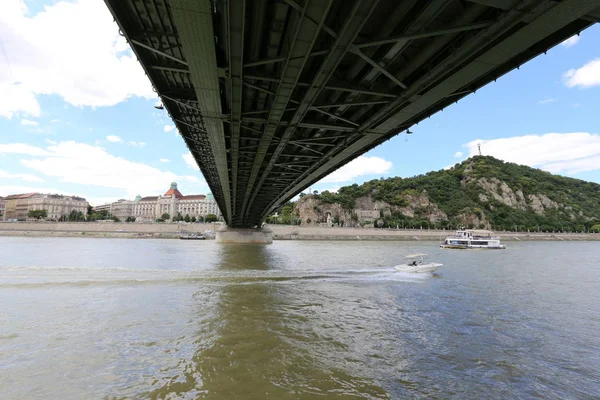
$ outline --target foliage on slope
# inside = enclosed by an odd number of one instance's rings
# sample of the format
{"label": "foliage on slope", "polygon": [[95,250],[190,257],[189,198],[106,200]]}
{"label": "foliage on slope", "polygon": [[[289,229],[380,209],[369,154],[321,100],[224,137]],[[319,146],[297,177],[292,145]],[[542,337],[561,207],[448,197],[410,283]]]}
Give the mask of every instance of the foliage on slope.
{"label": "foliage on slope", "polygon": [[[430,172],[426,174],[404,179],[399,177],[372,180],[360,185],[356,184],[340,188],[338,193],[323,192],[314,197],[326,204],[339,204],[348,211],[353,209],[358,198],[369,196],[374,200],[387,203],[393,211],[382,217],[386,226],[395,226],[401,222],[406,227],[423,222],[418,209],[413,218],[397,212],[399,207],[405,207],[407,194],[425,192],[431,202],[448,215],[447,221],[442,221],[438,226],[454,227],[465,222],[465,215],[474,215],[482,222],[494,229],[547,230],[573,230],[582,231],[600,223],[600,184],[551,174],[541,170],[506,162],[487,156],[476,156],[456,165],[451,169]],[[511,196],[520,201],[518,206],[501,197]],[[539,198],[555,206],[549,207],[540,207]]]}

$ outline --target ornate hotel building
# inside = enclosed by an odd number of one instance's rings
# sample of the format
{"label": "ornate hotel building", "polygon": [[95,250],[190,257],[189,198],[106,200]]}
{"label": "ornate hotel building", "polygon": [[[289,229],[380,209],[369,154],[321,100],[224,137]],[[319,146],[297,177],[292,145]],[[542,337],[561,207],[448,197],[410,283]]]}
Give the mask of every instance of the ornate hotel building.
{"label": "ornate hotel building", "polygon": [[138,195],[134,201],[131,201],[122,199],[116,202],[96,207],[96,210],[106,209],[113,215],[123,220],[131,216],[137,218],[153,220],[160,218],[164,213],[168,213],[172,218],[180,213],[183,216],[188,215],[191,217],[203,217],[208,214],[215,214],[218,218],[222,217],[220,211],[212,194],[205,195],[201,194],[184,196],[177,188],[177,183],[173,182],[167,192],[160,196],[154,196],[142,197]]}

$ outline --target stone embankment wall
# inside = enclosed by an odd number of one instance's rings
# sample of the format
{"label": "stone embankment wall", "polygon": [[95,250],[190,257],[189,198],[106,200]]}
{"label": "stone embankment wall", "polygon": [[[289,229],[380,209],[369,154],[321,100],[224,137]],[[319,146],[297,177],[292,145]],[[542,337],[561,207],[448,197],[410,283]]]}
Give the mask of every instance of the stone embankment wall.
{"label": "stone embankment wall", "polygon": [[[273,230],[273,236],[274,240],[409,240],[418,240],[441,241],[449,234],[454,231],[442,230],[395,230],[360,228],[318,227],[305,227],[281,225],[269,225],[269,229]],[[504,241],[517,241],[546,240],[564,241],[573,240],[600,240],[600,234],[596,233],[569,234],[547,233],[527,233],[497,232],[496,234]]]}
{"label": "stone embankment wall", "polygon": [[[180,233],[204,232],[209,229],[215,231],[218,225],[201,223],[189,224],[170,223],[156,224],[110,223],[0,223],[0,236],[49,236],[102,237],[145,238],[177,238]],[[279,225],[269,225],[268,228],[272,231],[274,240],[419,240],[440,241],[452,231],[436,230],[395,230],[362,228],[314,227]],[[600,240],[600,234],[596,233],[585,234],[529,233],[497,232],[503,241],[553,240],[557,241],[580,240]]]}
{"label": "stone embankment wall", "polygon": [[48,223],[42,222],[12,223],[0,222],[0,236],[74,236],[97,237],[118,237],[131,238],[139,237],[176,238],[181,233],[189,233],[198,232],[202,233],[209,229],[214,231],[216,224],[210,223],[196,223],[192,224],[168,223],[141,224],[131,223]]}

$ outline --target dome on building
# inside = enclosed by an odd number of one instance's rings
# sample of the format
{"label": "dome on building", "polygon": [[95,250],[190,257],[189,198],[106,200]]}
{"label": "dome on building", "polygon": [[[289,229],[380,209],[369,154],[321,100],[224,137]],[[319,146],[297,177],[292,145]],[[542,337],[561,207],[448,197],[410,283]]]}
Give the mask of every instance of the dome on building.
{"label": "dome on building", "polygon": [[138,202],[142,199],[141,195],[138,194],[135,199],[134,201]]}
{"label": "dome on building", "polygon": [[183,197],[183,195],[178,191],[176,182],[172,182],[170,186],[170,189],[163,195],[166,196],[173,196],[178,199]]}
{"label": "dome on building", "polygon": [[213,197],[212,193],[209,192],[206,196],[206,197],[208,200],[212,200],[214,199],[214,195]]}

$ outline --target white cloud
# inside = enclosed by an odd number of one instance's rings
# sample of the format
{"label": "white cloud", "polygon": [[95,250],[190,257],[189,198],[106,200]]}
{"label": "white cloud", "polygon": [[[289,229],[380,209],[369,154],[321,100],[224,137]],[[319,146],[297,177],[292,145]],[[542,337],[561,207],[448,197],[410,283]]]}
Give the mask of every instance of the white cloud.
{"label": "white cloud", "polygon": [[5,57],[0,58],[0,115],[10,118],[16,113],[40,116],[40,107],[36,95],[57,95],[73,106],[112,106],[132,96],[151,98],[156,96],[140,65],[130,51],[125,39],[118,34],[118,28],[104,2],[95,0],[65,1],[53,2],[36,15],[28,13],[24,0],[3,0],[0,16],[0,36],[3,40]]}
{"label": "white cloud", "polygon": [[32,156],[44,156],[50,154],[45,150],[37,147],[22,143],[12,143],[8,144],[0,144],[0,154],[20,154]]}
{"label": "white cloud", "polygon": [[49,139],[45,139],[45,142],[52,145],[56,145],[57,143],[58,142]]}
{"label": "white cloud", "polygon": [[119,136],[113,135],[110,135],[106,136],[106,139],[111,142],[119,143],[123,141]]}
{"label": "white cloud", "polygon": [[167,133],[172,131],[176,128],[175,127],[174,125],[165,125],[164,128],[164,132],[168,132]]}
{"label": "white cloud", "polygon": [[546,104],[551,103],[557,101],[557,99],[553,98],[545,98],[547,99],[543,99],[539,101],[538,100],[538,104]]}
{"label": "white cloud", "polygon": [[17,174],[10,173],[6,171],[0,170],[0,178],[11,179],[18,179],[29,182],[43,182],[43,180],[35,175],[16,173]]}
{"label": "white cloud", "polygon": [[20,123],[21,125],[26,126],[37,126],[40,124],[36,121],[26,119],[22,119]]}
{"label": "white cloud", "polygon": [[160,159],[159,161],[163,163],[171,162],[169,161],[171,160],[164,158],[160,158]]}
{"label": "white cloud", "polygon": [[136,147],[145,147],[147,143],[143,142],[129,141],[128,144],[129,146]]}
{"label": "white cloud", "polygon": [[585,64],[581,67],[577,69],[571,69],[564,74],[563,77],[566,86],[570,88],[575,87],[586,88],[598,85],[600,85],[600,57]]}
{"label": "white cloud", "polygon": [[49,121],[52,123],[58,123],[61,121],[58,119],[53,119]]}
{"label": "white cloud", "polygon": [[455,158],[459,158],[463,156],[463,153],[459,151],[455,153],[454,156]]}
{"label": "white cloud", "polygon": [[392,163],[382,158],[378,157],[360,156],[344,166],[343,166],[320,181],[321,183],[336,182],[346,182],[360,176],[386,173],[392,168]]}
{"label": "white cloud", "polygon": [[171,172],[163,171],[145,164],[130,161],[110,154],[103,148],[67,140],[43,149],[23,144],[16,144],[0,145],[0,153],[7,152],[26,155],[31,157],[21,160],[21,164],[46,176],[58,178],[61,182],[97,186],[107,188],[119,189],[125,192],[127,196],[132,197],[140,193],[144,194],[161,193],[169,182],[176,181],[198,184],[205,183],[198,176],[190,175],[177,175]]}
{"label": "white cloud", "polygon": [[117,196],[108,197],[88,196],[84,196],[90,205],[95,206],[111,203],[116,201],[123,197]]}
{"label": "white cloud", "polygon": [[13,194],[36,193],[41,193],[64,194],[74,194],[72,193],[66,193],[60,190],[55,188],[41,187],[36,187],[20,185],[0,185],[0,196],[5,196]]}
{"label": "white cloud", "polygon": [[463,145],[469,149],[469,156],[473,156],[478,154],[477,144],[481,144],[482,153],[507,161],[539,168],[554,173],[576,174],[585,171],[600,170],[600,134],[594,134],[583,132],[575,132],[573,133],[549,133],[541,135],[530,135],[489,140],[475,140]]}
{"label": "white cloud", "polygon": [[189,152],[187,153],[182,155],[182,157],[188,167],[193,169],[198,170],[199,168],[191,152]]}
{"label": "white cloud", "polygon": [[[0,93],[3,93],[0,97],[0,116],[6,117],[10,119],[16,113],[20,113],[21,112],[32,116],[39,117],[41,113],[40,107],[35,97],[34,93],[21,84],[9,82],[5,81],[7,75],[2,71],[6,68],[3,62],[3,58],[0,58]],[[2,23],[1,12],[0,15],[0,38],[2,34]]]}
{"label": "white cloud", "polygon": [[568,48],[573,46],[579,42],[580,38],[580,36],[579,35],[575,35],[571,37],[562,42],[561,45]]}

